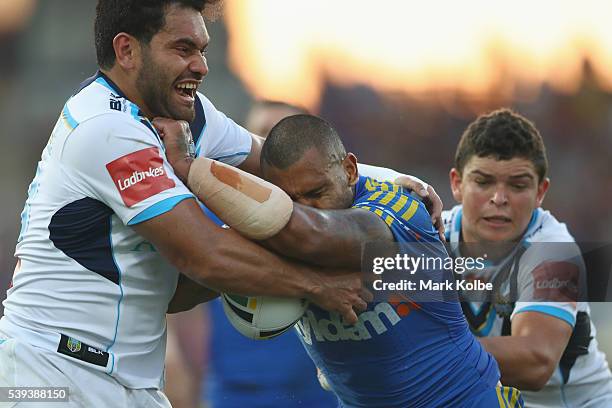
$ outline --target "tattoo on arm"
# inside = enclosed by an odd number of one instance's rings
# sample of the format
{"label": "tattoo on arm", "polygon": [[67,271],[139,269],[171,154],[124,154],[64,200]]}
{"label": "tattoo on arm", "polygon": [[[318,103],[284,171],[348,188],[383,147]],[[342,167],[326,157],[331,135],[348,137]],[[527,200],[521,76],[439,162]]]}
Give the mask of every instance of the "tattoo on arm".
{"label": "tattoo on arm", "polygon": [[283,230],[273,237],[262,242],[264,246],[290,257],[313,264],[322,266],[361,269],[361,253],[363,244],[374,241],[393,241],[394,239],[390,229],[385,222],[374,213],[361,209],[322,210],[295,204],[294,211],[290,220]]}

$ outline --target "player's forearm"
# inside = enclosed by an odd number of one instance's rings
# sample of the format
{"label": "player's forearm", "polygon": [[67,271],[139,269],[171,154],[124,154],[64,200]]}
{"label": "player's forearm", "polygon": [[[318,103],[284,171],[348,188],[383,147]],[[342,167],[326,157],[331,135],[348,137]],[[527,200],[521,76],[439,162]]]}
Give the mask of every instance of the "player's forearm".
{"label": "player's forearm", "polygon": [[217,297],[219,293],[199,284],[185,276],[184,274],[180,274],[175,293],[173,297],[169,303],[167,313],[177,313],[189,310],[198,305],[199,304],[207,302]]}
{"label": "player's forearm", "polygon": [[344,210],[320,210],[294,203],[294,210],[288,224],[277,234],[271,238],[262,242],[264,246],[283,254],[312,264],[330,267],[338,267],[358,270],[361,266],[361,253],[363,244],[367,242],[386,240],[390,242],[393,238],[390,231],[384,222],[373,214],[360,209]]}
{"label": "player's forearm", "polygon": [[[284,297],[309,298],[316,286],[317,273],[297,264],[289,262],[247,240],[217,237],[214,243],[209,244],[205,250],[198,253],[193,253],[176,260],[179,270],[198,283],[217,291],[246,295],[277,296]],[[236,234],[231,231],[221,231],[218,235],[225,235]]]}
{"label": "player's forearm", "polygon": [[284,261],[261,248],[259,251],[251,249],[244,251],[224,245],[215,245],[216,249],[204,256],[215,259],[202,262],[198,258],[186,261],[183,270],[199,283],[221,292],[226,292],[244,295],[270,296],[304,298],[309,298],[313,290],[315,275],[306,271],[304,267]]}
{"label": "player's forearm", "polygon": [[184,200],[172,210],[134,226],[137,232],[154,245],[163,256],[182,273],[197,283],[218,292],[228,292],[247,295],[283,296],[301,298],[310,297],[323,283],[318,272],[304,266],[289,262],[239,235],[236,231],[220,229],[203,215],[201,210],[194,200]]}
{"label": "player's forearm", "polygon": [[501,373],[501,382],[507,386],[512,386],[524,390],[537,391],[543,388],[550,378],[558,362],[552,359],[545,350],[547,346],[540,343],[539,341],[528,336],[523,337],[509,336],[498,336],[494,337],[479,338],[479,340],[488,352],[493,355],[497,362]]}

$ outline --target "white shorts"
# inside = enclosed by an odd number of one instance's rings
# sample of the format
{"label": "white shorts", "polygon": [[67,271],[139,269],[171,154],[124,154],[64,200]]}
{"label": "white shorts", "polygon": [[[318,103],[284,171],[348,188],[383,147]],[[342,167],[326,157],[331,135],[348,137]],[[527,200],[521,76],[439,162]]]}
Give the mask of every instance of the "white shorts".
{"label": "white shorts", "polygon": [[0,387],[68,387],[68,402],[0,402],[0,408],[32,408],[46,406],[57,408],[106,408],[110,407],[143,408],[170,408],[171,404],[161,390],[154,389],[130,389],[123,386],[110,376],[100,371],[94,370],[89,370],[83,365],[74,363],[60,355],[30,345],[16,339],[11,339],[0,333]]}

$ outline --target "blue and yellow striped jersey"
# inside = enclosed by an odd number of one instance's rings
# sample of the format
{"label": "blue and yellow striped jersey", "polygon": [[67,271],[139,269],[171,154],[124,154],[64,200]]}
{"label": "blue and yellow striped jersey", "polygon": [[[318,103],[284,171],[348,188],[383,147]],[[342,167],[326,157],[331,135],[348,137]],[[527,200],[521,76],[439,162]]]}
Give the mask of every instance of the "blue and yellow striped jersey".
{"label": "blue and yellow striped jersey", "polygon": [[[311,304],[296,325],[297,331],[310,356],[326,377],[342,407],[378,407],[391,408],[420,407],[488,408],[497,406],[499,395],[496,388],[500,373],[495,361],[472,335],[457,301],[402,302],[386,299],[368,304],[368,309],[360,314],[358,323],[351,326],[344,324],[339,315],[321,309]],[[356,186],[353,208],[371,211],[387,223],[397,243],[420,243],[405,246],[407,251],[428,248],[441,256],[448,255],[433,226],[429,214],[422,203],[399,186],[365,177],[360,177]]]}
{"label": "blue and yellow striped jersey", "polygon": [[434,241],[438,240],[438,234],[431,222],[430,215],[423,204],[419,199],[412,197],[408,191],[397,185],[389,182],[381,182],[368,177],[360,176],[356,187],[354,203],[352,207],[364,209],[374,213],[384,220],[391,230],[397,242]]}

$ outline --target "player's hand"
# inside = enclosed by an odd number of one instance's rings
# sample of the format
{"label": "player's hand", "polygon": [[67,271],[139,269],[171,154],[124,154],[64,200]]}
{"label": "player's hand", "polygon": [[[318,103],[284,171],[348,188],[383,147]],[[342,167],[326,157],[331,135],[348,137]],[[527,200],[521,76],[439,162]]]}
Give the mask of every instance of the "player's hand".
{"label": "player's hand", "polygon": [[367,310],[367,302],[372,300],[373,296],[362,286],[361,273],[338,273],[326,272],[319,275],[319,282],[313,290],[309,298],[309,300],[326,310],[332,312],[336,312],[340,314],[346,324],[352,325],[358,322],[357,312],[361,312]]}
{"label": "player's hand", "polygon": [[440,198],[434,189],[428,184],[416,177],[408,175],[400,175],[394,181],[394,183],[416,192],[422,199],[427,209],[431,215],[431,219],[434,226],[438,231],[440,238],[443,242],[445,241],[444,232],[444,228],[441,215],[443,208],[443,204]]}
{"label": "player's hand", "polygon": [[189,125],[186,121],[180,121],[162,117],[155,117],[152,122],[153,125],[162,139],[166,149],[166,156],[169,162],[174,169],[175,173],[183,182],[187,181],[190,165],[194,158],[194,144]]}

